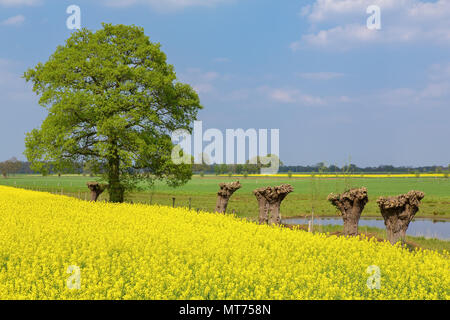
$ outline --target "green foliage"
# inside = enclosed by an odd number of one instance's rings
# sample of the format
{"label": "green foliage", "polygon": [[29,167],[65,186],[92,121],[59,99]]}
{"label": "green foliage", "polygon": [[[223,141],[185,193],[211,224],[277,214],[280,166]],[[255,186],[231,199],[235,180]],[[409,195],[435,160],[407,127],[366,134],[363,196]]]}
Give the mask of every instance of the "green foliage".
{"label": "green foliage", "polygon": [[165,54],[161,51],[159,43],[152,43],[141,28],[133,26],[103,24],[103,28],[95,32],[84,29],[73,33],[63,46],[59,46],[47,62],[27,71],[23,77],[34,84],[33,89],[40,97],[39,103],[48,110],[48,115],[40,127],[27,134],[25,154],[35,170],[45,172],[50,166],[64,168],[75,162],[89,163],[96,168],[103,168],[105,175],[104,179],[108,181],[111,201],[122,202],[125,190],[132,190],[141,179],[150,181],[165,180],[171,186],[178,186],[187,182],[192,176],[191,165],[175,165],[170,158],[173,146],[170,135],[172,131],[179,129],[189,130],[201,107],[198,95],[189,85],[178,82],[172,65],[167,64]]}
{"label": "green foliage", "polygon": [[8,175],[17,173],[20,169],[22,165],[22,163],[21,162],[17,160],[18,159],[14,157],[4,162],[0,162],[0,174],[5,178],[7,178]]}
{"label": "green foliage", "polygon": [[355,174],[356,166],[357,165],[351,164],[351,157],[349,157],[348,163],[343,166],[342,169],[342,173],[344,176],[344,188],[341,189],[345,190],[349,190],[355,186],[353,183],[352,175],[354,175]]}
{"label": "green foliage", "polygon": [[201,163],[195,163],[195,159],[192,155],[191,162],[193,163],[192,166],[192,171],[196,173],[206,172],[210,172],[212,167],[209,163],[211,162],[208,155],[204,153],[203,153],[198,156],[201,156]]}
{"label": "green foliage", "polygon": [[228,171],[228,166],[225,164],[221,164],[216,167],[218,168],[217,171],[220,175],[221,174],[226,174]]}

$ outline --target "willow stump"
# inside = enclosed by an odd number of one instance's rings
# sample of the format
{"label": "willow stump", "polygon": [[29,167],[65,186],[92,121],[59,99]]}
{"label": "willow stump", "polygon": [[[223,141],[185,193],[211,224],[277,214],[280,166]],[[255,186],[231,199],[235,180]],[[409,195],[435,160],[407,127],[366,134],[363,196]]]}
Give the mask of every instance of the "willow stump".
{"label": "willow stump", "polygon": [[363,210],[368,201],[368,195],[367,190],[364,186],[363,188],[355,188],[348,191],[342,194],[336,194],[332,193],[328,196],[327,200],[331,202],[341,213],[343,219],[344,225],[343,231],[345,235],[358,235],[358,224]]}
{"label": "willow stump", "polygon": [[267,200],[264,196],[263,194],[266,189],[267,188],[260,188],[254,190],[253,193],[257,199],[259,208],[259,224],[268,224],[269,220],[269,204]]}
{"label": "willow stump", "polygon": [[[280,209],[281,203],[289,193],[293,192],[293,187],[288,184],[284,184],[279,186],[274,187],[270,187],[259,189],[260,194],[265,198],[268,204],[268,212],[270,212],[270,216],[268,219],[268,224],[281,224],[281,218]],[[260,210],[261,212],[261,207]]]}
{"label": "willow stump", "polygon": [[239,181],[235,181],[237,182],[227,183],[219,183],[220,189],[218,193],[218,197],[215,211],[219,213],[225,213],[227,208],[228,202],[233,193],[237,190],[241,188],[241,185]]}
{"label": "willow stump", "polygon": [[404,241],[408,227],[415,215],[419,210],[420,201],[426,196],[422,191],[411,191],[406,194],[392,197],[380,197],[377,201],[386,226],[388,240],[393,244],[400,240]]}
{"label": "willow stump", "polygon": [[107,186],[108,185],[102,184],[97,183],[99,182],[88,182],[87,185],[91,192],[91,201],[95,202],[97,201],[99,196],[106,190]]}

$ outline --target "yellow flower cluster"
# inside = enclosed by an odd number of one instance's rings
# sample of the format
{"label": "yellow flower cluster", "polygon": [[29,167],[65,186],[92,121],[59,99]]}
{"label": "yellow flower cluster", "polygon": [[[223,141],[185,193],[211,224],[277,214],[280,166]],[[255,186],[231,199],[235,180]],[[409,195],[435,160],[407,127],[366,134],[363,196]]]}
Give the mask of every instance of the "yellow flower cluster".
{"label": "yellow flower cluster", "polygon": [[[167,207],[125,204],[92,203],[66,197],[0,186],[0,299],[450,299],[450,254],[419,250],[412,252],[400,247],[371,240],[320,235],[278,227],[262,226],[230,216]],[[367,273],[369,266],[375,266],[379,273]]]}

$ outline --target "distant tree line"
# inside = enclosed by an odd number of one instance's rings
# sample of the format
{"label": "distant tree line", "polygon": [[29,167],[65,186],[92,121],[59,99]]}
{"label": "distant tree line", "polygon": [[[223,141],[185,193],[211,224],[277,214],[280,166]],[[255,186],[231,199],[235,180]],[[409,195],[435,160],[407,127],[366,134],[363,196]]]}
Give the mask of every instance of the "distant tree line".
{"label": "distant tree line", "polygon": [[9,175],[14,174],[30,174],[34,172],[30,169],[30,163],[17,160],[18,159],[14,157],[4,162],[0,162],[0,174],[1,174],[3,178],[7,178]]}
{"label": "distant tree line", "polygon": [[[287,166],[280,164],[279,173],[356,173],[354,174],[363,173],[441,173],[450,172],[450,163],[447,167],[441,166],[429,166],[413,167],[401,166],[397,167],[390,165],[382,165],[375,167],[359,167],[355,164],[345,165],[341,167],[334,165],[330,165],[328,166],[323,163],[319,163],[315,165],[303,166]],[[230,165],[223,164],[219,165],[193,165],[193,173],[218,174],[226,174],[230,173],[237,174],[260,174],[261,165],[241,164],[237,164]]]}
{"label": "distant tree line", "polygon": [[258,156],[252,159],[252,161],[247,160],[246,164],[217,164],[209,165],[205,163],[201,164],[193,164],[192,169],[193,173],[202,174],[214,174],[218,175],[225,174],[244,174],[242,175],[251,174],[257,174],[261,173],[261,168],[267,168],[271,166],[271,161],[279,161],[279,166],[283,166],[283,162],[275,155],[269,154],[263,158]]}
{"label": "distant tree line", "polygon": [[82,165],[78,164],[74,164],[73,168],[62,171],[58,170],[55,168],[50,169],[43,172],[36,171],[31,169],[31,163],[26,161],[20,161],[14,157],[0,163],[0,174],[5,178],[11,175],[20,174],[41,174],[45,175],[50,174],[61,174],[65,173],[76,174],[82,174],[84,171]]}
{"label": "distant tree line", "polygon": [[390,165],[382,165],[375,167],[359,167],[355,164],[345,165],[341,167],[334,165],[330,165],[328,166],[323,163],[319,163],[312,166],[281,166],[279,172],[282,173],[292,172],[295,173],[340,173],[344,172],[351,173],[442,173],[450,171],[450,163],[447,167],[441,166],[425,166],[415,167],[401,166],[397,167]]}
{"label": "distant tree line", "polygon": [[[334,165],[327,166],[323,163],[309,166],[286,166],[280,161],[279,173],[352,173],[356,174],[361,173],[446,173],[450,172],[450,163],[447,167],[441,166],[432,166],[410,167],[403,166],[397,167],[389,165],[382,165],[375,167],[359,167],[355,164],[345,165],[341,167]],[[73,163],[69,166],[63,169],[50,166],[49,169],[42,172],[31,169],[31,162],[21,161],[14,157],[6,161],[0,162],[0,174],[5,178],[11,175],[20,174],[41,174],[45,175],[52,174],[76,174],[95,175],[103,173],[104,168],[98,167],[90,163]],[[202,164],[192,164],[192,171],[197,174],[213,174],[217,175],[230,174],[260,174],[261,168],[265,166],[258,161],[257,164],[251,164],[248,160],[246,164],[234,164],[230,165],[224,164],[216,164],[212,165]]]}

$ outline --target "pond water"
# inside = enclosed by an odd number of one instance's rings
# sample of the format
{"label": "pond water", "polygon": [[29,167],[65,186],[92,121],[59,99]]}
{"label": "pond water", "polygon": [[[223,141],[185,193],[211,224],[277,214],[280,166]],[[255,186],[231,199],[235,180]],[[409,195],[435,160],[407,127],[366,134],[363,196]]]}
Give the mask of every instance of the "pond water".
{"label": "pond water", "polygon": [[[407,235],[414,236],[422,236],[428,238],[435,238],[445,240],[450,240],[450,220],[437,220],[418,218],[412,221],[409,226],[407,231]],[[359,226],[367,226],[385,229],[384,220],[373,218],[361,218],[359,222]],[[321,225],[342,225],[343,223],[342,218],[314,218],[314,226]],[[283,223],[290,224],[300,224],[304,225],[309,223],[309,219],[299,218],[295,218],[293,219],[283,219]]]}

